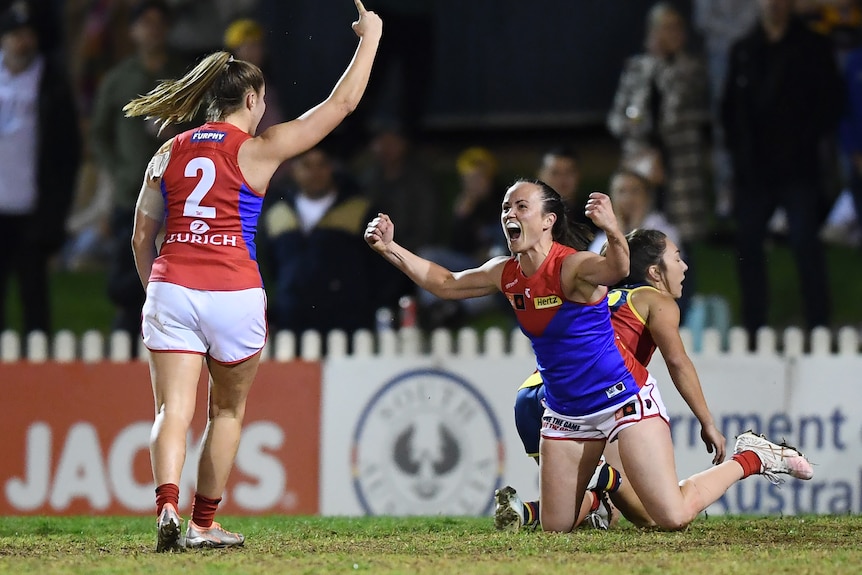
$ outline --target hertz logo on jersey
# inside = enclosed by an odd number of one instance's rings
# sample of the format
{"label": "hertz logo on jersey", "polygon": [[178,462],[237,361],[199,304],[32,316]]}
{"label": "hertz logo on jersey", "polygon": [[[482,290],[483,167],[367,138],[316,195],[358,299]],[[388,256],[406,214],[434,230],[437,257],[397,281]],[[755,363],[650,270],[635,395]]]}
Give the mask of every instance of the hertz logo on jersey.
{"label": "hertz logo on jersey", "polygon": [[226,132],[201,130],[192,134],[191,139],[192,142],[200,142],[211,141],[219,143],[226,137]]}
{"label": "hertz logo on jersey", "polygon": [[543,309],[561,306],[563,302],[559,296],[555,295],[548,296],[541,296],[533,298],[533,304],[535,309]]}

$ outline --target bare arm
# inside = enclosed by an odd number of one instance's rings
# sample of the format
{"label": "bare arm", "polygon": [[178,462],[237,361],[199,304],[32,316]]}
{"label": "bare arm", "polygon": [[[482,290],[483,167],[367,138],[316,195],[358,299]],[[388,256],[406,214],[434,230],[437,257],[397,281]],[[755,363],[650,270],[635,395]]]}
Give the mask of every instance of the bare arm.
{"label": "bare arm", "polygon": [[503,256],[492,259],[479,267],[458,272],[454,272],[421,257],[394,242],[394,224],[386,214],[380,214],[369,223],[364,235],[367,243],[393,265],[404,273],[418,285],[438,297],[446,299],[463,299],[488,295],[498,291],[503,267],[507,258]]}
{"label": "bare arm", "polygon": [[170,158],[172,140],[163,144],[148,164],[136,206],[135,219],[132,237],[132,249],[137,271],[143,287],[146,290],[153,263],[157,254],[155,242],[164,221],[165,210],[164,201],[160,188],[160,182]]}
{"label": "bare arm", "polygon": [[158,188],[144,182],[138,201],[138,208],[136,209],[134,227],[132,237],[132,247],[136,268],[143,287],[146,289],[154,260],[157,254],[155,242],[163,223],[161,219],[158,220],[141,209],[141,204],[154,202],[156,197],[161,201],[161,194]]}
{"label": "bare arm", "polygon": [[725,457],[725,439],[715,425],[713,417],[707,405],[696,370],[686,351],[679,334],[680,311],[676,302],[669,296],[654,292],[647,294],[635,294],[636,297],[649,295],[647,326],[666,364],[673,383],[702,426],[701,435],[709,453],[714,453],[713,464],[721,463]]}
{"label": "bare arm", "polygon": [[628,275],[630,263],[628,244],[624,235],[621,231],[611,205],[610,199],[607,195],[597,192],[592,192],[587,203],[585,213],[607,235],[607,246],[604,256],[591,254],[580,261],[577,267],[577,275],[579,279],[595,286],[608,286],[613,285]]}
{"label": "bare arm", "polygon": [[373,12],[367,11],[359,0],[354,0],[360,17],[352,26],[360,40],[352,59],[345,71],[326,100],[302,114],[299,118],[270,127],[258,137],[246,143],[242,148],[240,160],[243,165],[266,167],[272,173],[283,162],[313,147],[339,125],[358,105],[368,83],[373,63],[382,33],[382,20]]}

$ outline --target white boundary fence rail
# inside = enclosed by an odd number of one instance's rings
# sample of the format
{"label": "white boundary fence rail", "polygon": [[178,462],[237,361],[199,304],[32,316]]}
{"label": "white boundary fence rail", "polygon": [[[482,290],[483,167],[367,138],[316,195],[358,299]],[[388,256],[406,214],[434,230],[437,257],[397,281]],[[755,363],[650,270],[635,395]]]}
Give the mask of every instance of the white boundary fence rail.
{"label": "white boundary fence rail", "polygon": [[[517,387],[536,367],[529,341],[519,332],[499,329],[422,332],[408,329],[356,333],[351,342],[343,332],[330,333],[325,344],[318,332],[273,334],[265,350],[238,455],[238,470],[227,492],[233,513],[319,513],[327,515],[399,514],[489,514],[493,508],[493,488],[512,483],[526,499],[538,496],[537,468],[525,455],[511,415]],[[150,509],[153,497],[145,462],[153,416],[145,354],[132,360],[130,336],[92,331],[77,337],[72,333],[30,334],[24,341],[14,332],[0,333],[0,384],[9,395],[15,418],[0,471],[0,507],[7,513],[139,513]],[[757,477],[736,484],[709,512],[738,514],[862,513],[862,408],[858,403],[862,369],[859,333],[849,326],[839,330],[763,329],[751,353],[744,329],[698,331],[698,351],[691,354],[715,420],[732,449],[734,436],[749,428],[797,445],[815,464],[815,480],[775,486]],[[681,479],[708,467],[711,459],[699,438],[700,426],[672,384],[662,357],[658,353],[648,368],[658,381],[669,413],[678,473]],[[183,486],[193,486],[194,464],[183,473]],[[687,347],[694,350],[691,331],[681,331]],[[469,500],[468,507],[452,508],[450,504]]]}
{"label": "white boundary fence rail", "polygon": [[[406,357],[448,355],[463,357],[530,357],[532,353],[529,342],[518,329],[508,332],[493,326],[481,333],[471,328],[463,328],[453,335],[449,330],[440,329],[426,335],[414,327],[378,332],[360,331],[353,335],[353,353],[348,353],[350,340],[344,332],[334,331],[327,336],[327,358],[356,357]],[[816,328],[810,332],[807,347],[805,330],[791,327],[780,331],[765,327],[758,332],[755,352],[748,351],[746,331],[738,326],[730,328],[725,339],[719,329],[707,328],[702,335],[700,349],[694,352],[691,332],[683,327],[681,334],[691,355],[766,356],[836,355],[847,356],[860,353],[860,337],[857,329],[846,325],[834,333],[826,328]],[[41,332],[33,332],[23,338],[15,331],[6,331],[0,334],[0,362],[28,361],[32,363],[81,361],[85,362],[147,360],[147,350],[142,346],[138,358],[132,358],[130,337],[124,332],[116,332],[107,337],[99,331],[88,331],[78,337],[70,331],[61,330],[51,338]],[[271,334],[261,359],[283,362],[296,359],[315,360],[324,359],[322,338],[319,333],[310,331],[298,335],[287,331]],[[300,351],[297,356],[297,337]]]}

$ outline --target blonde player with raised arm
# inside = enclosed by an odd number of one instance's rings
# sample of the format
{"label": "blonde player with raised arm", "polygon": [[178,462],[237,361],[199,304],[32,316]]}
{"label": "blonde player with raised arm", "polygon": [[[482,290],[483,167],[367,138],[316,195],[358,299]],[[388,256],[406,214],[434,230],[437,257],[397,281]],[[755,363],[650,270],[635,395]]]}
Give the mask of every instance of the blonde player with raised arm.
{"label": "blonde player with raised arm", "polygon": [[[206,107],[207,123],[170,139],[154,156],[147,169],[137,205],[132,246],[138,272],[147,295],[143,309],[142,334],[148,348],[156,414],[151,437],[151,461],[156,488],[157,524],[157,552],[180,549],[182,517],[178,514],[179,482],[186,455],[186,439],[193,414],[202,360],[209,370],[209,413],[198,468],[196,491],[184,542],[186,547],[225,547],[243,545],[244,535],[226,530],[213,520],[236,456],[246,402],[266,339],[265,296],[256,258],[255,233],[264,195],[273,173],[286,160],[315,146],[357,107],[365,90],[382,33],[382,19],[355,0],[359,16],[352,26],[359,40],[354,56],[328,98],[293,121],[280,123],[255,136],[265,106],[265,84],[260,68],[221,51],[208,56],[182,78],[165,82],[125,106],[126,115],[156,118],[162,126],[192,120],[201,105]],[[165,237],[160,249],[156,249],[156,238],[164,225]]]}

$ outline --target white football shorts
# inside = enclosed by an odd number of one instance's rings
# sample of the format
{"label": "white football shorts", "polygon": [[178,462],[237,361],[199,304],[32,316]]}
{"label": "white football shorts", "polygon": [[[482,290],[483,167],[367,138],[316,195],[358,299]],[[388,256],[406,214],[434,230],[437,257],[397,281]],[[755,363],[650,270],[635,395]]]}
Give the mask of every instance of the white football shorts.
{"label": "white football shorts", "polygon": [[165,282],[149,282],[147,289],[147,295],[142,312],[142,331],[144,344],[150,351],[184,352],[207,355],[217,362],[225,364],[239,363],[249,358],[263,348],[267,335],[266,312],[266,296],[262,287],[235,291],[212,291],[196,290]]}
{"label": "white football shorts", "polygon": [[599,440],[606,439],[610,442],[615,440],[620,431],[644,419],[655,417],[660,417],[669,423],[669,417],[657,386],[656,380],[650,375],[646,383],[637,394],[614,406],[595,413],[582,416],[571,416],[559,414],[546,406],[543,416],[541,434],[543,438],[554,439]]}

